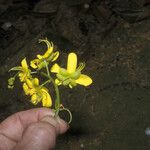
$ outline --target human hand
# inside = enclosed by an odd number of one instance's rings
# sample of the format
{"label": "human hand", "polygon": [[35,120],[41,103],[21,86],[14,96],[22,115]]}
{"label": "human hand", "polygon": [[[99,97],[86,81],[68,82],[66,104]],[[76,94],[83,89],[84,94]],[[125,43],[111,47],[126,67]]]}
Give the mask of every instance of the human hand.
{"label": "human hand", "polygon": [[25,111],[19,112],[9,117],[0,124],[0,150],[48,150],[54,148],[56,140],[56,136],[65,132],[68,128],[68,127],[67,123],[58,117],[59,118],[54,118],[54,112],[51,110],[47,108],[35,108],[37,109],[33,109]]}

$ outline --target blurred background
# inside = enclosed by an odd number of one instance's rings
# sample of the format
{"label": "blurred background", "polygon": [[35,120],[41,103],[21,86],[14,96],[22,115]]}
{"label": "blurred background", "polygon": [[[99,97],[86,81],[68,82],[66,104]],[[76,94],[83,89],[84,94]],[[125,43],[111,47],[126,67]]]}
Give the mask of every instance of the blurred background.
{"label": "blurred background", "polygon": [[38,39],[47,37],[49,40],[54,42],[55,48],[61,52],[60,61],[64,66],[66,63],[66,58],[68,53],[73,51],[77,53],[80,62],[86,62],[86,67],[83,73],[85,73],[92,77],[93,81],[92,85],[86,88],[78,86],[72,90],[65,87],[60,87],[61,95],[63,104],[71,110],[73,115],[73,121],[70,126],[70,130],[64,135],[58,138],[56,150],[78,150],[82,149],[89,150],[150,150],[150,19],[150,0],[56,0],[0,0],[0,119],[1,121],[10,115],[18,111],[29,109],[35,107],[30,102],[30,97],[25,96],[22,90],[21,84],[17,81],[13,90],[7,89],[7,81],[13,73],[8,73],[9,68],[20,65],[21,60],[26,57],[28,62],[35,57],[39,53],[43,53],[47,46],[38,43]]}

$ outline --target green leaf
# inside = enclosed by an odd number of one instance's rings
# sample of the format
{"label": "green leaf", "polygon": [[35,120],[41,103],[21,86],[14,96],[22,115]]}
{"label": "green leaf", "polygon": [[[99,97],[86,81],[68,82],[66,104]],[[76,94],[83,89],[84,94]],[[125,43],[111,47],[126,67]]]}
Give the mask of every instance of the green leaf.
{"label": "green leaf", "polygon": [[14,67],[10,69],[9,72],[12,71],[21,71],[22,69],[22,67]]}

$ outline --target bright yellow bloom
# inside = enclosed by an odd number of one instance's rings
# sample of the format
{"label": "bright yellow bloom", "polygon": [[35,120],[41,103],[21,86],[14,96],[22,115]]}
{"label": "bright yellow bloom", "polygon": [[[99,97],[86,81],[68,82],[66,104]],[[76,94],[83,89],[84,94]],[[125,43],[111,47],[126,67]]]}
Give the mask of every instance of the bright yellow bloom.
{"label": "bright yellow bloom", "polygon": [[31,102],[35,105],[40,102],[42,102],[42,105],[46,107],[51,107],[52,105],[52,100],[47,88],[39,85],[39,81],[38,78],[33,78],[35,79],[27,79],[25,83],[23,83],[23,89],[26,95],[30,95],[31,97]]}
{"label": "bright yellow bloom", "polygon": [[24,82],[26,79],[31,77],[31,73],[30,75],[31,72],[28,68],[28,67],[25,57],[21,62],[22,67],[21,70],[21,71],[18,76],[19,76],[21,82]]}
{"label": "bright yellow bloom", "polygon": [[61,84],[65,85],[69,85],[70,89],[71,88],[77,85],[78,84],[85,86],[87,86],[91,84],[92,83],[92,79],[88,76],[83,74],[81,74],[81,72],[85,66],[85,63],[80,63],[78,68],[77,66],[77,55],[74,53],[70,53],[68,56],[67,69],[61,68],[58,64],[54,64],[51,69],[51,72],[58,73],[56,74],[57,78],[55,81],[57,85],[61,85]]}
{"label": "bright yellow bloom", "polygon": [[21,66],[15,67],[14,66],[11,70],[10,68],[10,71],[19,71],[18,75],[21,82],[25,82],[27,78],[31,78],[31,71],[28,67],[26,60],[26,58],[24,58],[21,62]]}
{"label": "bright yellow bloom", "polygon": [[55,61],[58,57],[59,56],[59,52],[58,51],[54,52],[53,51],[54,47],[53,43],[48,41],[47,38],[44,40],[40,39],[39,42],[42,43],[40,42],[45,42],[47,46],[47,51],[42,55],[40,55],[38,54],[36,59],[35,59],[30,62],[30,66],[35,69],[37,68],[40,69],[44,67],[45,67],[45,62],[44,62],[45,60],[48,64],[50,61]]}

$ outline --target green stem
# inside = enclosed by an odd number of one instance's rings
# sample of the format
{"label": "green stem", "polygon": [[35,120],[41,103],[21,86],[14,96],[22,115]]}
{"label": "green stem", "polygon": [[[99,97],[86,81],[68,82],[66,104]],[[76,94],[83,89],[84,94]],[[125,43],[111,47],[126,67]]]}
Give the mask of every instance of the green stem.
{"label": "green stem", "polygon": [[41,87],[45,85],[46,84],[51,82],[50,78],[49,80],[45,81],[41,86],[40,84]]}
{"label": "green stem", "polygon": [[50,74],[47,63],[45,60],[44,62],[46,66],[47,73],[48,77],[52,78],[51,77]]}
{"label": "green stem", "polygon": [[55,116],[57,117],[59,113],[60,109],[60,95],[59,90],[57,84],[56,85],[54,80],[50,75],[50,74],[47,63],[48,62],[44,61],[46,66],[47,74],[46,76],[44,72],[43,74],[42,72],[43,75],[48,77],[52,82],[53,85],[55,90],[56,95],[55,106],[55,111],[56,109]]}
{"label": "green stem", "polygon": [[15,74],[14,77],[15,79],[17,75],[18,77],[19,72]]}
{"label": "green stem", "polygon": [[38,71],[35,71],[31,72],[31,74],[36,74],[37,72]]}
{"label": "green stem", "polygon": [[56,112],[56,116],[58,116],[60,108],[60,95],[58,87],[55,83],[55,82],[52,78],[52,82],[54,86],[56,94],[55,106]]}

